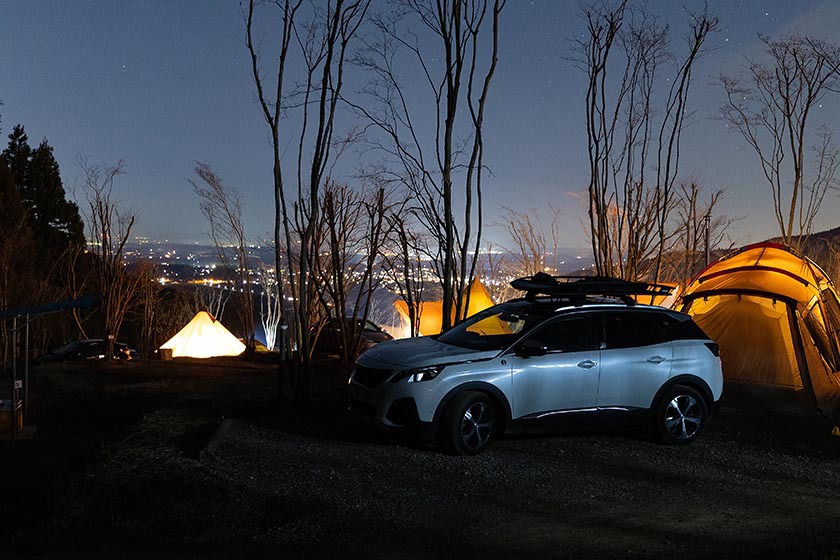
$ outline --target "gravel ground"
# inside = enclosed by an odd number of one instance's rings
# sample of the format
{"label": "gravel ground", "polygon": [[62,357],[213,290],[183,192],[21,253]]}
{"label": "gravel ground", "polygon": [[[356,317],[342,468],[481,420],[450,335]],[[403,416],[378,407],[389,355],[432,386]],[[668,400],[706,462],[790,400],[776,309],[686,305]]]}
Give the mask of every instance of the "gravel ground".
{"label": "gravel ground", "polygon": [[43,384],[40,434],[25,448],[3,448],[3,475],[20,483],[6,495],[14,506],[0,516],[0,536],[12,557],[205,558],[276,556],[299,558],[341,554],[343,558],[410,558],[657,557],[706,558],[716,553],[725,557],[840,558],[840,439],[829,436],[830,423],[807,410],[783,411],[724,402],[721,412],[697,442],[685,448],[669,448],[632,435],[572,434],[504,438],[479,457],[448,457],[434,448],[386,437],[343,408],[339,375],[329,363],[320,374],[330,379],[308,407],[271,404],[275,378],[267,366],[224,362],[219,364],[171,363],[98,370],[80,377],[70,371],[51,372]]}
{"label": "gravel ground", "polygon": [[[686,448],[669,448],[633,437],[589,434],[503,439],[481,456],[464,458],[384,440],[371,432],[369,438],[350,438],[295,434],[249,421],[233,420],[213,439],[207,465],[243,483],[276,504],[278,509],[265,519],[253,542],[268,549],[278,545],[307,553],[341,549],[347,555],[371,558],[457,556],[461,558],[559,556],[658,557],[675,554],[683,558],[705,557],[714,552],[728,556],[831,557],[840,551],[835,532],[840,525],[838,466],[840,443],[824,437],[809,441],[776,437],[772,425],[754,425],[742,411],[725,409],[718,422],[695,444]],[[820,423],[811,417],[801,428],[818,430]],[[787,430],[787,418],[773,418],[775,427]],[[347,418],[345,431],[355,423]]]}

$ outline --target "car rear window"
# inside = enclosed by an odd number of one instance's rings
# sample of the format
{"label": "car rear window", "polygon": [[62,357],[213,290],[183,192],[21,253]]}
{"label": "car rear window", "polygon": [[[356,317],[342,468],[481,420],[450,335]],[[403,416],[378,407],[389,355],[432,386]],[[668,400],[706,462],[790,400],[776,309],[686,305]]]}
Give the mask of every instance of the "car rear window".
{"label": "car rear window", "polygon": [[662,313],[656,314],[660,325],[671,340],[705,340],[709,338],[695,322],[691,318],[687,317],[683,319]]}
{"label": "car rear window", "polygon": [[619,348],[642,347],[667,342],[671,339],[663,328],[660,314],[632,312],[617,312],[615,313],[605,313],[603,317],[606,342],[606,347],[612,349]]}

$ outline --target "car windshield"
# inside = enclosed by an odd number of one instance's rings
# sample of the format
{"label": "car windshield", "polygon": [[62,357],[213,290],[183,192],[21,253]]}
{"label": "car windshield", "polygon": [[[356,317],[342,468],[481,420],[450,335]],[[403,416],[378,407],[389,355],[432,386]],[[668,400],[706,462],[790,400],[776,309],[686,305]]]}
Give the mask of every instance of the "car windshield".
{"label": "car windshield", "polygon": [[472,316],[439,336],[438,341],[452,345],[477,350],[502,350],[514,342],[524,333],[529,331],[551,314],[551,309],[537,306],[523,302],[501,304],[487,309]]}

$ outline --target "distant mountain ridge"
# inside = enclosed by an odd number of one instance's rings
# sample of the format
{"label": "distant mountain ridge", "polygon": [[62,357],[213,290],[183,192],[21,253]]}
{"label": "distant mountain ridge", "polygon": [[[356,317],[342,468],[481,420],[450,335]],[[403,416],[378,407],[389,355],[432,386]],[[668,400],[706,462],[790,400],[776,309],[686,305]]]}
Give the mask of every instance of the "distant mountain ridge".
{"label": "distant mountain ridge", "polygon": [[[818,264],[832,279],[836,284],[840,279],[840,226],[835,228],[819,232],[813,233],[806,239],[800,250],[800,252]],[[777,237],[766,240],[771,242],[782,243],[782,237]],[[798,236],[795,241],[800,241]]]}

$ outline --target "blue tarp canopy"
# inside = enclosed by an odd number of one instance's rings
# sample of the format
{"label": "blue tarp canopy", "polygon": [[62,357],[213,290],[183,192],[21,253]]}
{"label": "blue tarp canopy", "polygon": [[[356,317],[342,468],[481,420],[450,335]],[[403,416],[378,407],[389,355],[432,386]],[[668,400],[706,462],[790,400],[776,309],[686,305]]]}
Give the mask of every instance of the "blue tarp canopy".
{"label": "blue tarp canopy", "polygon": [[81,298],[56,302],[29,307],[4,310],[0,310],[0,320],[29,316],[34,316],[52,313],[75,308],[88,308],[97,304],[98,300],[98,296],[86,296]]}

